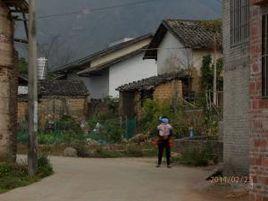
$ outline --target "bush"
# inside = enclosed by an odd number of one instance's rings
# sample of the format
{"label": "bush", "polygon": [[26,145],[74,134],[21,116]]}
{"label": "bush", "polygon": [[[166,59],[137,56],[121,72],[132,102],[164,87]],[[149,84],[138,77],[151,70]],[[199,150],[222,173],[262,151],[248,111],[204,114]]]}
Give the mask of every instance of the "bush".
{"label": "bush", "polygon": [[171,123],[174,129],[174,134],[176,138],[184,137],[189,135],[189,128],[193,128],[196,136],[197,135],[216,136],[218,133],[218,125],[219,119],[218,115],[216,111],[206,111],[201,108],[198,110],[191,110],[192,106],[189,106],[181,102],[173,106],[169,103],[160,103],[149,99],[146,100],[142,109],[142,115],[141,119],[139,123],[141,132],[148,134],[151,136],[156,135],[156,128],[159,123],[159,117],[163,116],[167,116],[171,121]]}
{"label": "bush", "polygon": [[47,122],[47,123],[46,127],[45,132],[53,132],[57,131],[65,133],[65,132],[78,133],[82,133],[82,130],[80,126],[72,117],[68,116],[64,116],[60,119],[52,122]]}
{"label": "bush", "polygon": [[38,161],[38,170],[37,175],[42,178],[44,177],[51,176],[49,175],[53,174],[53,168],[47,156],[39,156]]}
{"label": "bush", "polygon": [[155,101],[149,99],[145,101],[142,113],[142,117],[140,123],[139,123],[141,126],[142,132],[147,133],[151,135],[156,135],[155,130],[156,132],[156,128],[159,123],[159,117],[164,116],[168,116],[171,121],[171,123],[174,129],[174,133],[176,137],[177,137],[188,134],[188,130],[190,126],[190,122],[186,121],[186,115],[184,111],[186,109],[181,105],[177,105],[176,108],[172,107],[170,104],[166,103],[159,103]]}
{"label": "bush", "polygon": [[[47,125],[45,130],[39,131],[37,136],[38,142],[39,144],[43,145],[64,144],[70,145],[72,143],[77,142],[81,142],[85,141],[87,136],[85,136],[80,127],[80,126],[75,120],[68,116],[63,116],[62,119],[56,121],[51,124]],[[17,133],[17,141],[22,144],[27,144],[28,140],[28,134],[27,130],[23,129]]]}
{"label": "bush", "polygon": [[27,144],[28,140],[28,136],[27,131],[19,131],[17,134],[17,142],[18,142],[22,144]]}
{"label": "bush", "polygon": [[28,176],[28,172],[27,165],[26,163],[18,164],[1,163],[0,166],[0,193],[3,192],[19,187],[25,186],[40,180],[40,179],[50,175],[53,173],[53,169],[49,161],[46,156],[40,156],[38,160],[38,170],[37,174],[33,177]]}
{"label": "bush", "polygon": [[216,164],[218,161],[218,157],[213,153],[213,149],[211,145],[207,144],[209,145],[207,145],[203,147],[189,147],[183,151],[181,157],[177,160],[182,164],[193,166],[205,166],[209,165],[210,162],[212,162]]}
{"label": "bush", "polygon": [[[118,118],[106,119],[105,120],[99,119],[99,121],[97,117],[95,117],[90,120],[89,121],[89,125],[92,129],[92,130],[88,137],[101,143],[118,143],[122,141],[123,137],[124,130],[125,129],[121,128],[120,122]],[[97,125],[98,124],[99,124],[99,128],[95,129]]]}

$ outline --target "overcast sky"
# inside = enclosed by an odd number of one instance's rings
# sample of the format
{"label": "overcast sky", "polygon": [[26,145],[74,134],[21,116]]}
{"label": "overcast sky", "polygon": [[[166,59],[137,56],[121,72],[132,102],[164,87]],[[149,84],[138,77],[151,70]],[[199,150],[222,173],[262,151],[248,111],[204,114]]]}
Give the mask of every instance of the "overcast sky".
{"label": "overcast sky", "polygon": [[168,18],[195,19],[212,19],[221,17],[221,3],[217,0],[40,0],[38,7],[38,38],[40,44],[49,43],[57,37],[57,46],[62,46],[60,48],[61,54],[72,54],[72,59],[80,58],[107,47],[110,43],[126,37],[136,37],[143,34],[155,32],[162,20]]}

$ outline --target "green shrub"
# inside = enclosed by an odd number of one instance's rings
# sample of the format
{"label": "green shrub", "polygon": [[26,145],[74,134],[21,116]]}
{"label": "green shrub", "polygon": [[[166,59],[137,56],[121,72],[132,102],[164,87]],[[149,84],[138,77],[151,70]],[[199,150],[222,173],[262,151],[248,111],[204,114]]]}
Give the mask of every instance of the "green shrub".
{"label": "green shrub", "polygon": [[209,165],[210,162],[217,163],[218,161],[218,157],[213,153],[213,149],[210,144],[199,147],[189,147],[185,149],[182,153],[181,157],[177,160],[182,164],[193,166],[205,166]]}
{"label": "green shrub", "polygon": [[[100,124],[100,128],[98,130],[94,131],[94,130],[90,133],[88,137],[101,143],[117,143],[121,142],[123,138],[124,130],[125,129],[121,128],[120,122],[118,118],[108,119],[104,120],[96,121],[95,117],[94,119],[89,121],[90,126],[92,126],[93,124],[95,129],[96,126],[98,122]],[[96,122],[95,126],[93,122]]]}
{"label": "green shrub", "polygon": [[176,138],[184,137],[189,135],[189,128],[194,128],[195,135],[216,136],[218,133],[218,128],[219,116],[216,111],[212,110],[208,111],[204,110],[201,108],[198,110],[191,110],[192,106],[187,105],[180,102],[178,104],[174,104],[166,103],[160,103],[156,101],[148,99],[145,102],[142,109],[142,114],[141,119],[139,123],[141,132],[148,134],[151,136],[156,136],[157,132],[156,128],[159,123],[159,117],[163,116],[167,116],[171,121],[174,130],[174,134]]}
{"label": "green shrub", "polygon": [[28,176],[28,171],[27,164],[25,163],[19,164],[15,164],[1,163],[0,166],[0,193],[3,192],[19,187],[25,186],[37,181],[38,181],[42,178],[50,175],[53,173],[53,169],[47,157],[43,156],[42,156],[38,158],[38,170],[37,174],[33,177]]}
{"label": "green shrub", "polygon": [[12,166],[10,164],[2,163],[4,164],[0,164],[0,177],[2,177],[10,175],[12,171]]}
{"label": "green shrub", "polygon": [[63,116],[62,118],[53,122],[52,128],[48,129],[54,131],[56,131],[65,132],[63,133],[67,132],[82,133],[82,130],[80,126],[72,117],[68,116]]}
{"label": "green shrub", "polygon": [[47,156],[39,156],[38,161],[38,170],[37,175],[42,178],[44,177],[51,176],[49,175],[53,174],[53,168]]}
{"label": "green shrub", "polygon": [[17,142],[21,143],[22,144],[27,144],[28,140],[28,135],[27,131],[22,130],[18,132],[17,135]]}

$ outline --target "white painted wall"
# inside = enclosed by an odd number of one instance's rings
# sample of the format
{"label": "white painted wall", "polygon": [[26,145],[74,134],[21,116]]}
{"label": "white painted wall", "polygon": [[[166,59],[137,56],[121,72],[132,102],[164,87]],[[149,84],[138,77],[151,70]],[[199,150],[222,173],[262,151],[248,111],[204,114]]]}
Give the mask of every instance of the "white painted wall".
{"label": "white painted wall", "polygon": [[155,60],[143,60],[144,53],[142,53],[138,55],[131,58],[127,60],[114,65],[110,67],[109,78],[109,95],[113,97],[119,97],[119,92],[115,90],[117,88],[122,85],[139,80],[157,75],[157,66]]}
{"label": "white painted wall", "polygon": [[90,99],[102,99],[108,96],[109,96],[109,73],[107,70],[104,74],[97,76],[85,77],[81,77],[82,81],[83,80],[87,87],[89,91],[90,95]]}
{"label": "white painted wall", "polygon": [[99,76],[85,77],[81,77],[76,74],[68,74],[68,78],[66,79],[71,79],[82,80],[87,88],[90,94],[88,98],[89,102],[91,98],[92,99],[101,99],[107,97],[109,94],[109,71],[107,70],[104,74]]}
{"label": "white painted wall", "polygon": [[[193,53],[193,63],[192,61],[193,67],[197,69],[199,74],[201,75],[201,69],[202,65],[203,57],[209,55],[214,56],[214,51],[212,50],[194,50]],[[216,56],[218,60],[219,59],[223,57],[223,56],[221,52],[217,52]],[[212,59],[214,59],[213,57]]]}
{"label": "white painted wall", "polygon": [[[182,69],[186,69],[189,67],[195,67],[200,74],[200,69],[202,65],[203,56],[209,55],[209,54],[213,55],[215,53],[211,50],[199,50],[185,49],[182,43],[170,33],[168,31],[166,35],[164,38],[159,47],[159,49],[157,52],[157,64],[158,74],[161,74],[175,72]],[[217,58],[222,58],[222,54],[223,53],[219,52],[217,54]]]}
{"label": "white painted wall", "polygon": [[174,37],[171,33],[167,32],[166,36],[164,38],[159,47],[159,49],[157,52],[157,64],[158,74],[170,73],[175,71],[179,71],[181,69],[185,69],[189,66],[188,61],[189,63],[192,59],[192,51],[188,49],[184,49],[184,46],[180,43],[178,39]]}

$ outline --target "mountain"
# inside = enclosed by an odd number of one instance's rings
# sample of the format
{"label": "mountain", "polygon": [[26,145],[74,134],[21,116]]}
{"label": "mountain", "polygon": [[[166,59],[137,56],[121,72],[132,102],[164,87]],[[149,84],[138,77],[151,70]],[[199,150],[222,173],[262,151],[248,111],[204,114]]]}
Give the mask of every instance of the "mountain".
{"label": "mountain", "polygon": [[119,40],[123,38],[136,37],[143,34],[155,32],[162,20],[168,18],[195,19],[209,19],[221,17],[221,0],[129,0],[40,0],[38,7],[38,36],[41,54],[47,55],[50,61],[50,66],[61,65],[71,60],[83,57],[106,47],[112,42]]}

